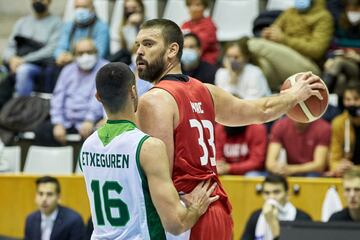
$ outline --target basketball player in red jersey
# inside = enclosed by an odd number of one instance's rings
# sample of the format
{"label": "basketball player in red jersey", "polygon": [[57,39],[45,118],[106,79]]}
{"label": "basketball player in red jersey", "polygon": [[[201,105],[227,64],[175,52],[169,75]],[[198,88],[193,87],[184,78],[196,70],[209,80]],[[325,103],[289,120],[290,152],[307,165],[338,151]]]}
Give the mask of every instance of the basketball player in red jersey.
{"label": "basketball player in red jersey", "polygon": [[200,181],[211,179],[219,184],[214,193],[221,198],[211,205],[195,226],[191,229],[190,240],[230,240],[232,236],[231,206],[219,180],[216,171],[215,149],[214,142],[214,127],[215,121],[228,126],[237,126],[265,122],[278,118],[298,103],[314,95],[321,99],[321,95],[316,89],[324,89],[323,85],[315,82],[320,78],[310,73],[304,74],[301,81],[297,82],[293,87],[276,96],[252,100],[242,100],[234,97],[216,86],[204,84],[193,78],[181,74],[180,60],[183,47],[183,37],[180,28],[170,20],[162,19],[154,19],[146,22],[142,25],[136,39],[137,51],[136,63],[139,77],[155,84],[154,88],[149,91],[140,98],[137,113],[137,119],[140,129],[152,136],[159,138],[165,142],[170,162],[170,170],[175,187],[179,193],[189,193]]}

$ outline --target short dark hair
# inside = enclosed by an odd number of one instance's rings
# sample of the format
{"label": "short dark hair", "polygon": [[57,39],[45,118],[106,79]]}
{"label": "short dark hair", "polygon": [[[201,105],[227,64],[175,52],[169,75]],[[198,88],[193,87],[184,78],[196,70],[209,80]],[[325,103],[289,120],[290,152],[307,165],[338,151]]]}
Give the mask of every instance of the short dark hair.
{"label": "short dark hair", "polygon": [[57,194],[60,194],[61,190],[59,181],[55,178],[50,176],[44,176],[42,177],[36,179],[36,184],[37,188],[40,184],[52,183],[55,184],[56,189],[55,190]]}
{"label": "short dark hair", "polygon": [[359,96],[360,94],[360,83],[354,81],[350,81],[346,86],[344,90],[344,94],[347,91],[356,91]]}
{"label": "short dark hair", "polygon": [[177,57],[180,62],[180,60],[182,55],[183,45],[184,40],[182,32],[179,26],[174,22],[170,20],[166,19],[153,19],[145,22],[141,25],[140,30],[143,29],[154,28],[158,28],[161,30],[164,41],[167,46],[171,44],[172,43],[177,43],[179,46],[179,50],[177,54]]}
{"label": "short dark hair", "polygon": [[[206,8],[210,7],[209,6],[209,0],[201,0],[202,5]],[[189,6],[191,4],[192,0],[186,0],[186,6]]]}
{"label": "short dark hair", "polygon": [[265,183],[278,184],[284,185],[283,186],[285,191],[288,192],[288,187],[289,189],[288,183],[285,177],[280,175],[270,173],[270,174],[266,176],[264,180],[262,185],[264,186]]}
{"label": "short dark hair", "polygon": [[184,34],[184,39],[188,37],[191,37],[195,39],[197,47],[200,48],[201,48],[201,43],[200,39],[197,34],[193,33],[194,32],[191,32]]}
{"label": "short dark hair", "polygon": [[135,77],[133,73],[130,69],[128,65],[120,62],[116,62],[112,63],[109,63],[102,67],[98,72],[96,76],[96,85],[97,93],[100,98],[102,103],[106,109],[112,113],[116,113],[122,110],[126,104],[128,92],[131,86],[135,85]]}

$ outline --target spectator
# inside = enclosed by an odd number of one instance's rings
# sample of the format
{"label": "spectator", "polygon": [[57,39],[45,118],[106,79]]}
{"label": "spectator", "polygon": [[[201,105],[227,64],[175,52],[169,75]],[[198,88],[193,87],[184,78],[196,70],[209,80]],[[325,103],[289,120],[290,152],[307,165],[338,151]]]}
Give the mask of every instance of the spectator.
{"label": "spectator", "polygon": [[120,45],[120,50],[114,54],[108,59],[112,62],[118,61],[119,62],[123,62],[129,65],[132,63],[132,56],[135,51],[136,46],[135,45],[135,39],[139,30],[140,25],[144,22],[145,14],[145,8],[142,0],[124,0],[123,11],[124,12],[122,21],[120,25],[119,35]]}
{"label": "spectator", "polygon": [[260,68],[256,66],[257,62],[256,58],[250,53],[247,46],[248,38],[246,37],[237,42],[229,43],[225,49],[225,55],[223,60],[224,68],[220,68],[215,75],[215,84],[221,88],[243,99],[255,99],[266,96],[271,94],[267,81]]}
{"label": "spectator", "polygon": [[80,39],[87,38],[93,39],[98,50],[98,55],[103,58],[107,57],[109,49],[109,30],[107,25],[99,19],[97,18],[92,0],[75,0],[75,20],[71,22],[65,24],[62,30],[61,36],[54,54],[56,61],[56,63],[60,66],[66,65],[74,60],[73,52],[73,48]]}
{"label": "spectator", "polygon": [[325,62],[324,67],[325,70],[324,79],[327,83],[330,92],[334,92],[340,95],[343,91],[346,83],[359,80],[360,74],[360,70],[359,66],[360,62],[360,55],[359,51],[360,45],[360,0],[345,0],[345,7],[338,20],[335,34],[333,50],[329,54],[330,58]]}
{"label": "spectator", "polygon": [[[271,172],[286,176],[291,176],[296,175],[313,177],[320,176],[323,172],[326,166],[327,158],[331,135],[331,128],[329,123],[322,119],[319,119],[310,123],[298,123],[286,117],[277,121],[276,121],[272,127],[266,162],[266,168]],[[282,163],[278,159],[282,147],[286,152],[287,163]]]}
{"label": "spectator", "polygon": [[292,203],[288,201],[288,183],[284,176],[270,174],[270,175],[266,177],[262,185],[262,194],[265,202],[262,208],[257,210],[252,214],[247,222],[244,232],[241,239],[244,240],[252,240],[257,239],[270,240],[279,239],[280,231],[280,226],[279,221],[311,221],[311,217],[306,213],[301,210],[296,208]]}
{"label": "spectator", "polygon": [[331,216],[329,220],[330,222],[335,221],[359,222],[360,222],[360,167],[354,167],[345,173],[343,177],[343,181],[344,195],[347,205],[347,207],[340,211],[335,213]]}
{"label": "spectator", "polygon": [[55,146],[61,144],[66,144],[66,133],[79,133],[84,140],[93,132],[95,123],[102,118],[103,110],[101,104],[95,99],[95,78],[97,71],[108,62],[99,57],[94,43],[91,39],[84,39],[77,42],[75,50],[75,62],[67,66],[62,70],[55,88],[54,94],[51,100],[50,114],[51,116],[51,122],[46,122],[38,127],[35,131],[36,137],[36,144],[43,145]]}
{"label": "spectator", "polygon": [[59,204],[60,198],[60,185],[57,179],[49,176],[44,176],[36,180],[36,194],[35,201],[39,210],[32,213],[27,217],[25,227],[25,240],[32,240],[36,239],[49,240],[83,240],[85,230],[83,221],[80,215],[72,209],[65,207]]}
{"label": "spectator", "polygon": [[209,0],[186,0],[186,4],[188,8],[190,15],[190,20],[185,22],[181,27],[185,33],[190,32],[196,34],[199,38],[201,42],[201,46],[202,52],[201,59],[211,64],[216,64],[218,58],[220,54],[220,48],[219,44],[217,40],[216,31],[216,27],[211,18],[209,17],[205,17],[204,14],[205,9],[209,7]]}
{"label": "spectator", "polygon": [[267,140],[266,128],[263,124],[238,127],[228,127],[218,124],[215,129],[215,139],[217,166],[217,171],[219,175],[228,174],[251,176],[258,176],[263,175],[258,171],[263,170],[264,166]]}
{"label": "spectator", "polygon": [[333,22],[331,14],[326,9],[325,4],[325,0],[295,0],[295,7],[284,11],[269,28],[265,28],[262,32],[262,39],[251,39],[249,42],[249,50],[258,57],[262,68],[269,82],[270,88],[274,91],[278,91],[284,79],[295,73],[305,71],[311,71],[316,74],[321,73],[317,64],[321,61],[329,45],[333,32]]}
{"label": "spectator", "polygon": [[344,92],[343,103],[345,110],[342,114],[336,117],[332,122],[332,135],[331,139],[330,162],[330,176],[341,176],[354,165],[360,165],[360,84],[358,83],[351,82],[346,88]]}
{"label": "spectator", "polygon": [[50,81],[49,77],[51,76],[50,64],[52,55],[60,36],[60,30],[62,23],[60,18],[51,14],[49,11],[51,0],[31,0],[32,4],[33,14],[23,17],[18,20],[13,28],[6,48],[5,49],[3,57],[4,62],[8,65],[11,72],[16,74],[15,79],[16,80],[15,89],[17,94],[23,96],[28,96],[32,92],[34,83],[41,76],[44,71],[45,74],[45,81]]}
{"label": "spectator", "polygon": [[208,62],[201,60],[201,44],[200,40],[196,34],[192,33],[188,33],[184,35],[184,46],[183,53],[181,58],[181,62],[182,70],[184,74],[190,76],[199,80],[205,83],[214,84],[215,78],[215,74],[217,70],[216,66],[208,63]]}

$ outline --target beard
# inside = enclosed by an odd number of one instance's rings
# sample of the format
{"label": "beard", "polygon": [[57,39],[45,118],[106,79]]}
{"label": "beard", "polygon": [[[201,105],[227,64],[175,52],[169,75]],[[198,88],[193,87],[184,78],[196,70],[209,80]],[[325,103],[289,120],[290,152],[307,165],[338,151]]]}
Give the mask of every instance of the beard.
{"label": "beard", "polygon": [[151,63],[141,58],[143,57],[137,55],[136,62],[141,61],[145,64],[145,69],[144,67],[141,71],[138,67],[138,74],[140,78],[149,82],[153,82],[159,78],[161,77],[165,70],[165,63],[164,59],[165,51],[164,49],[155,60]]}

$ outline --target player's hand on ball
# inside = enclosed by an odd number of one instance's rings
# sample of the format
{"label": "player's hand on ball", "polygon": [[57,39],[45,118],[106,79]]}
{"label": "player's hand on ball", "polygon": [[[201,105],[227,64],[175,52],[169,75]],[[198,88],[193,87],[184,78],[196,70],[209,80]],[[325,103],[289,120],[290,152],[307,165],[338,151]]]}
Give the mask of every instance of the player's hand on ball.
{"label": "player's hand on ball", "polygon": [[287,92],[293,94],[296,98],[297,102],[301,102],[307,100],[310,96],[315,96],[321,100],[323,99],[322,95],[320,94],[319,89],[325,89],[325,86],[321,83],[321,79],[317,76],[313,74],[310,72],[305,72],[307,73],[300,74],[298,81],[296,81],[294,85],[290,88],[282,91],[282,93]]}
{"label": "player's hand on ball", "polygon": [[211,195],[217,186],[217,182],[213,183],[210,187],[210,180],[209,180],[205,182],[204,181],[199,183],[193,190],[191,193],[181,196],[181,200],[185,203],[188,208],[191,208],[197,211],[200,215],[204,214],[207,210],[209,205],[219,199],[219,195],[211,196]]}

